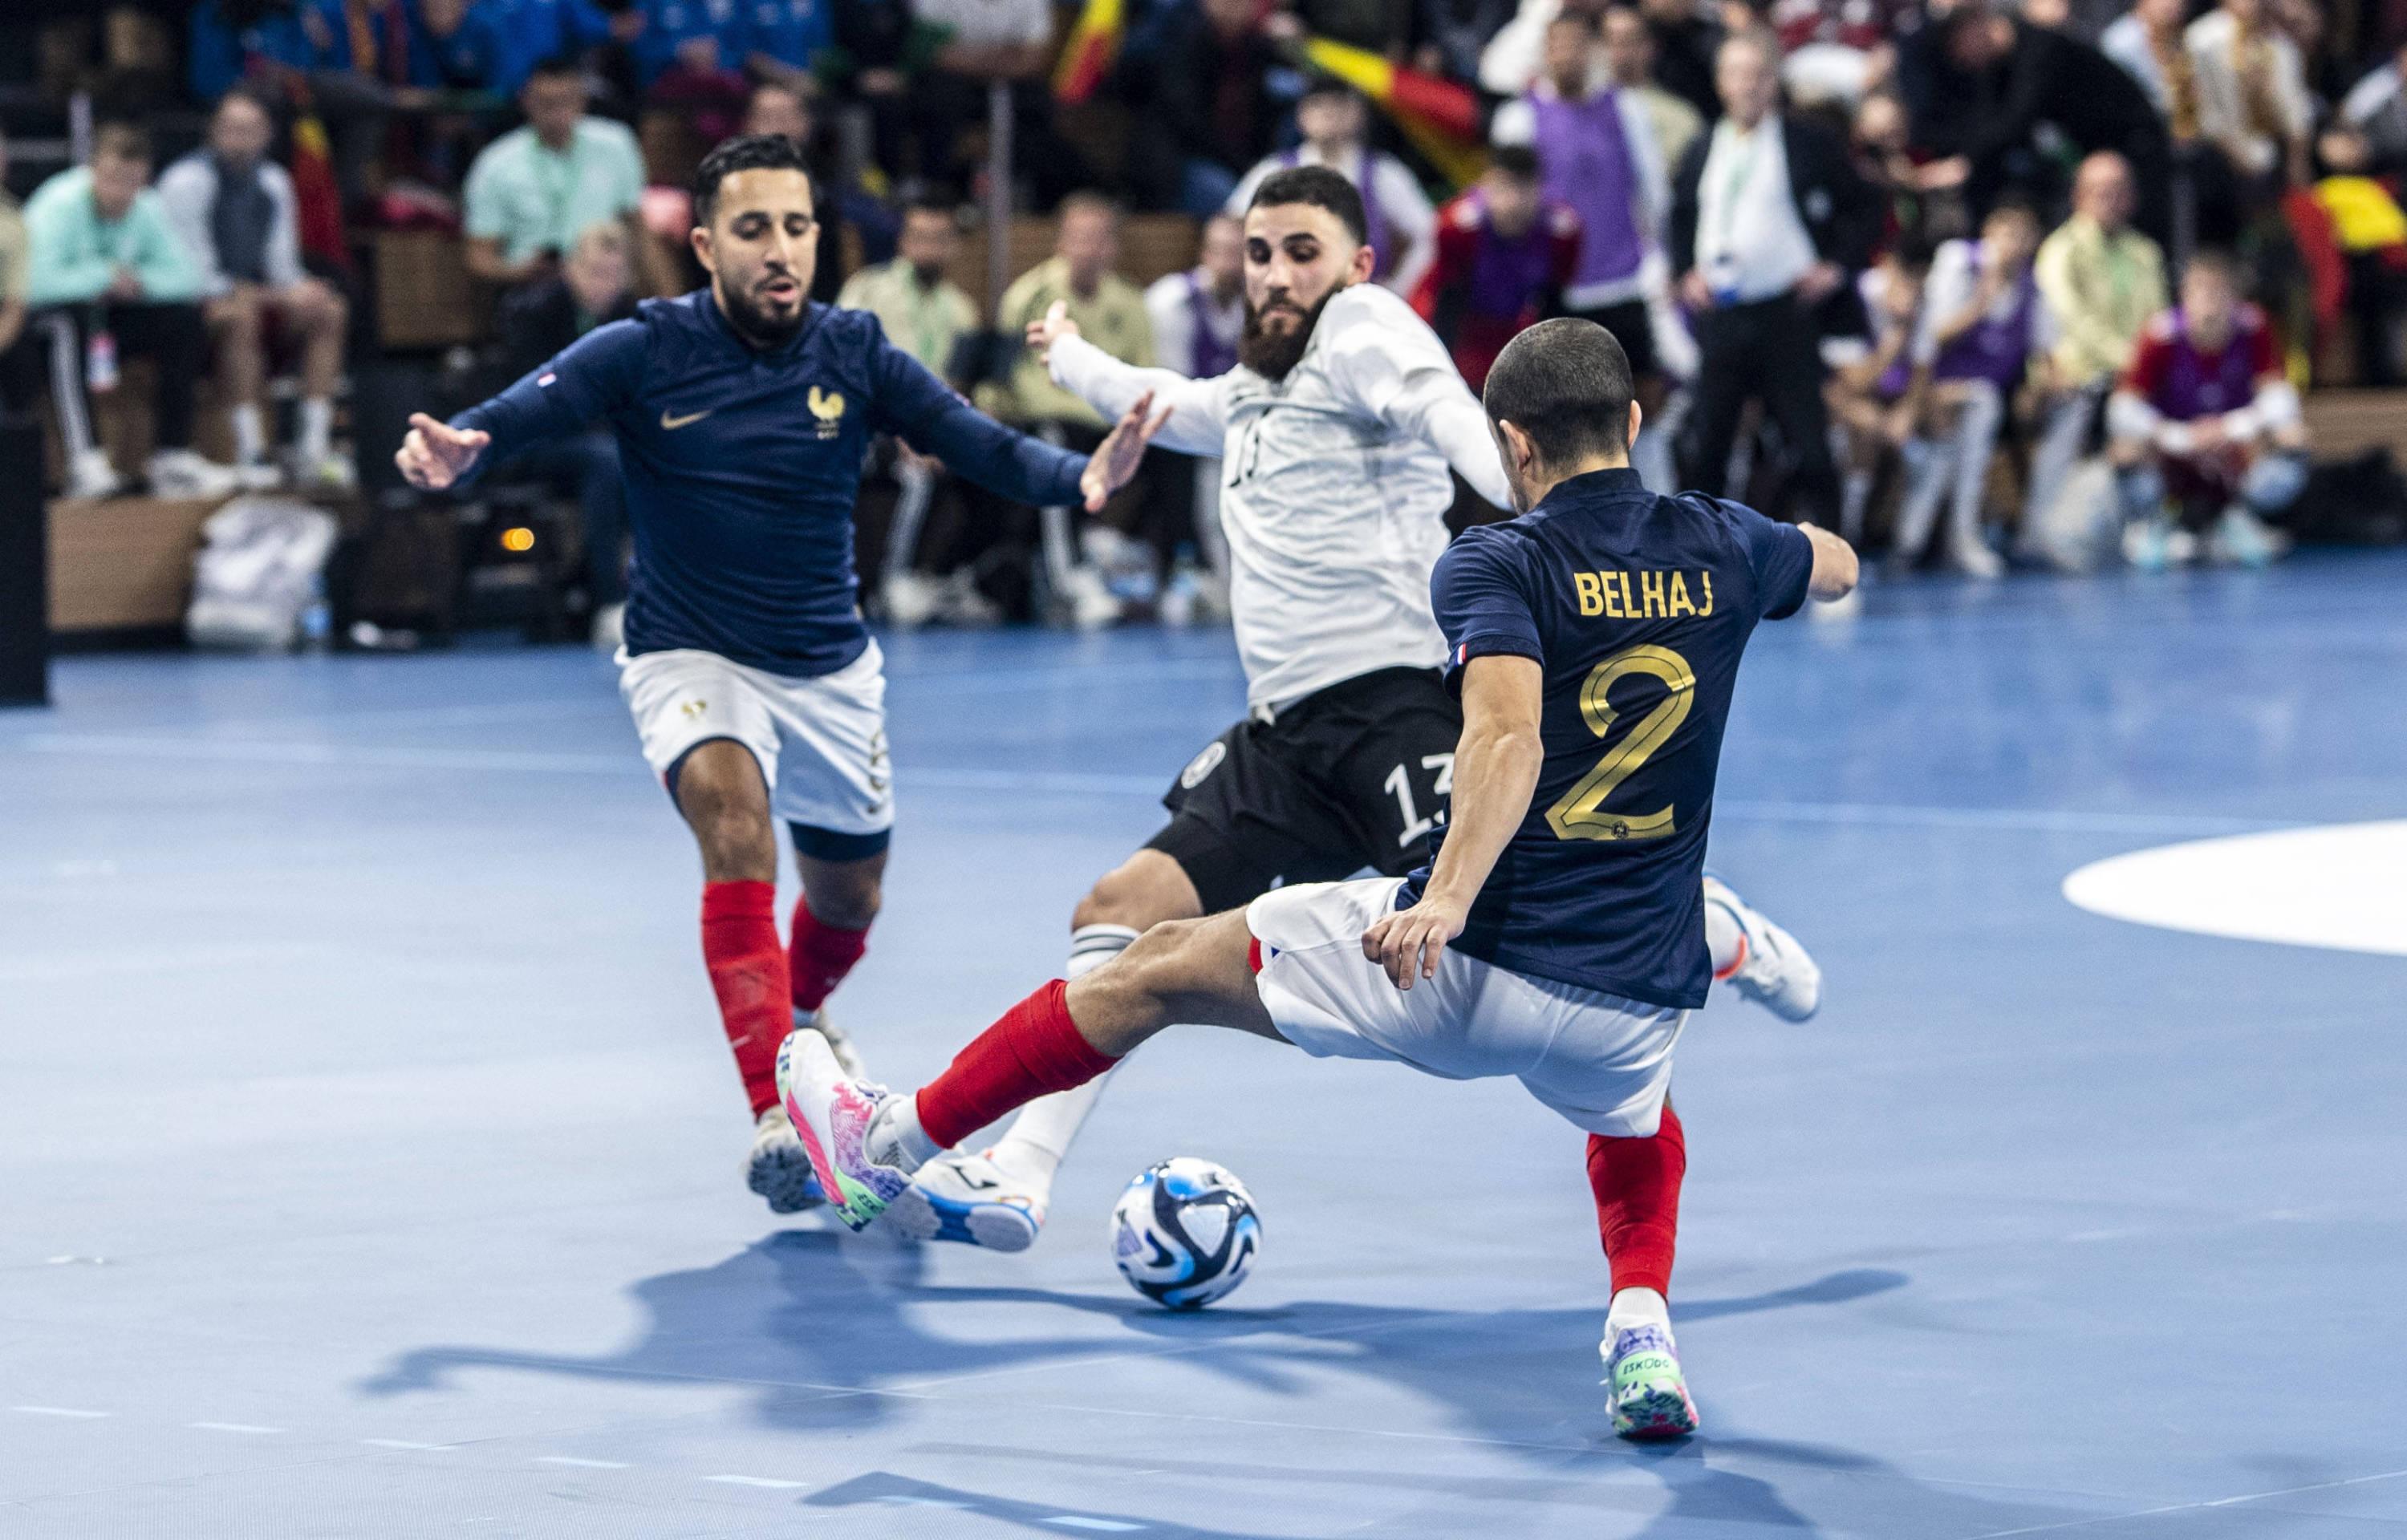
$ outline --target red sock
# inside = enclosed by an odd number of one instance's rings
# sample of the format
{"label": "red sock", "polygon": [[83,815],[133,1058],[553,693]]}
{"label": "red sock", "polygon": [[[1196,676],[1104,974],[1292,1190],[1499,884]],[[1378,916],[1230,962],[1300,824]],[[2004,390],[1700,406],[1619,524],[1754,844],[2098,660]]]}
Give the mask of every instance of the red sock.
{"label": "red sock", "polygon": [[1056,979],[1014,1007],[958,1054],[947,1070],[918,1093],[917,1109],[922,1132],[939,1147],[951,1147],[972,1133],[1042,1095],[1075,1088],[1109,1071],[1118,1061],[1093,1049],[1079,1032],[1066,1006],[1066,982]]}
{"label": "red sock", "polygon": [[702,911],[703,951],[726,1032],[755,1115],[777,1101],[775,1074],[777,1048],[791,1027],[785,959],[776,927],[774,883],[748,881],[705,883]]}
{"label": "red sock", "polygon": [[813,914],[805,897],[798,899],[792,916],[790,961],[791,1003],[796,1009],[816,1011],[865,953],[867,929],[844,929],[829,925]]}
{"label": "red sock", "polygon": [[1681,1123],[1667,1101],[1657,1136],[1645,1138],[1588,1137],[1587,1160],[1614,1292],[1635,1287],[1650,1288],[1667,1296],[1674,1260],[1680,1188],[1686,1166],[1685,1137]]}

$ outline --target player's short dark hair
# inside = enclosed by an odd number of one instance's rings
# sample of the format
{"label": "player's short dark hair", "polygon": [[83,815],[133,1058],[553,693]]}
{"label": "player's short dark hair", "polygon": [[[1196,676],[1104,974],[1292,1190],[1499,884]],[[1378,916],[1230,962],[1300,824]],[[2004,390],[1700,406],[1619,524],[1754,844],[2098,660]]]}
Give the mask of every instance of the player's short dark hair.
{"label": "player's short dark hair", "polygon": [[693,216],[697,223],[707,226],[713,219],[719,189],[725,177],[739,172],[758,169],[794,170],[809,177],[809,168],[803,147],[783,134],[740,134],[722,142],[705,157],[695,172],[692,189]]}
{"label": "player's short dark hair", "polygon": [[948,194],[935,189],[923,189],[912,194],[904,205],[904,215],[919,214],[940,218],[949,224],[956,223],[960,216],[956,200]]}
{"label": "player's short dark hair", "polygon": [[2219,274],[2235,291],[2242,287],[2243,268],[2237,255],[2228,248],[2219,247],[2200,247],[2190,254],[2184,264],[2183,275],[2201,269]]}
{"label": "player's short dark hair", "polygon": [[1594,456],[1626,455],[1629,415],[1635,389],[1629,360],[1618,341],[1603,326],[1574,317],[1540,322],[1517,334],[1499,355],[1487,378],[1483,403],[1492,422],[1510,422],[1531,437],[1540,459],[1548,467],[1566,467]]}
{"label": "player's short dark hair", "polygon": [[147,127],[135,121],[117,120],[101,122],[97,127],[93,143],[94,159],[103,156],[147,163],[153,159],[151,136]]}
{"label": "player's short dark hair", "polygon": [[1327,209],[1338,218],[1358,246],[1368,242],[1368,223],[1360,193],[1344,175],[1323,166],[1301,164],[1273,173],[1259,185],[1247,209],[1302,204]]}
{"label": "player's short dark hair", "polygon": [[586,73],[584,64],[576,54],[563,52],[547,56],[532,66],[527,77],[529,83],[538,78],[571,78],[582,81]]}
{"label": "player's short dark hair", "polygon": [[1514,144],[1497,147],[1489,152],[1489,167],[1517,181],[1532,184],[1540,178],[1540,160],[1534,148],[1526,145]]}

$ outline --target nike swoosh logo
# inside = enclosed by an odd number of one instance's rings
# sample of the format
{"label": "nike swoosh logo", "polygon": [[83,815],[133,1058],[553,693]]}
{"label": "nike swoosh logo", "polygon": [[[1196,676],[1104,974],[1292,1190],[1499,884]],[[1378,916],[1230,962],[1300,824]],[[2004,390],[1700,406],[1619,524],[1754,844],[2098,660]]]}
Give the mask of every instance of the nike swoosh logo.
{"label": "nike swoosh logo", "polygon": [[675,416],[664,409],[660,419],[660,427],[665,431],[674,431],[689,425],[711,415],[712,408],[688,415]]}

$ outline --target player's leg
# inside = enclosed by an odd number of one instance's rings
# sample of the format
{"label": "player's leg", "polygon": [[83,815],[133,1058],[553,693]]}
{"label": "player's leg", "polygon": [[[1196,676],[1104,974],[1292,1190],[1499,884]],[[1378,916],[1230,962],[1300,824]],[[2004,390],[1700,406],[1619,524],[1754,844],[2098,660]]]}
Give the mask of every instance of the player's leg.
{"label": "player's leg", "polygon": [[944,1073],[910,1097],[847,1079],[822,1037],[810,1031],[794,1033],[780,1054],[779,1078],[786,1106],[821,1173],[833,1182],[839,1217],[856,1230],[876,1219],[908,1186],[911,1173],[937,1153],[1040,1095],[1074,1088],[1101,1077],[1148,1038],[1175,1021],[1221,1025],[1278,1037],[1254,989],[1251,936],[1243,911],[1155,926],[1109,965],[1071,984],[1055,980],[1018,1003],[961,1052]]}
{"label": "player's leg", "polygon": [[1667,1100],[1655,1134],[1643,1137],[1588,1136],[1587,1163],[1610,1277],[1611,1302],[1601,1347],[1617,1434],[1637,1438],[1676,1436],[1694,1432],[1698,1423],[1673,1340],[1668,1298],[1675,1248],[1679,1196],[1686,1166],[1684,1129]]}
{"label": "player's leg", "polygon": [[868,930],[882,906],[882,877],[888,855],[882,842],[866,854],[845,859],[830,852],[844,849],[825,831],[796,825],[791,831],[802,888],[792,911],[788,950],[792,1026],[819,1028],[828,1038],[848,1071],[859,1075],[863,1067],[847,1037],[824,1010],[826,999],[866,953]]}
{"label": "player's leg", "polygon": [[1794,936],[1752,906],[1719,877],[1708,871],[1703,880],[1704,924],[1715,979],[1785,1019],[1800,1023],[1818,1011],[1823,979],[1818,965]]}
{"label": "player's leg", "polygon": [[1953,486],[1948,531],[1950,561],[1967,575],[1992,579],[2003,574],[2003,563],[1988,546],[1983,535],[1982,517],[1988,475],[2005,417],[2005,400],[1997,387],[1987,380],[1964,381],[1954,437]]}

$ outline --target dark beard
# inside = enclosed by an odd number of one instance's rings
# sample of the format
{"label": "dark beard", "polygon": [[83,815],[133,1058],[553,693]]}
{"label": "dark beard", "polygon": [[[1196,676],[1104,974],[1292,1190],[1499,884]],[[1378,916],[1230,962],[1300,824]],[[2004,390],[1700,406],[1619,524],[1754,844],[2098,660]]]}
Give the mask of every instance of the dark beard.
{"label": "dark beard", "polygon": [[732,328],[751,346],[763,351],[774,351],[790,342],[799,333],[808,317],[809,304],[807,293],[789,320],[772,318],[752,305],[748,298],[731,293],[719,293],[721,308]]}
{"label": "dark beard", "polygon": [[921,264],[914,263],[911,269],[915,280],[922,290],[933,290],[944,276],[944,268],[937,264]]}
{"label": "dark beard", "polygon": [[1249,300],[1246,304],[1244,325],[1237,352],[1241,364],[1273,382],[1282,381],[1299,362],[1309,345],[1322,310],[1339,290],[1334,288],[1305,314],[1301,323],[1289,333],[1271,333],[1261,327],[1260,315]]}

